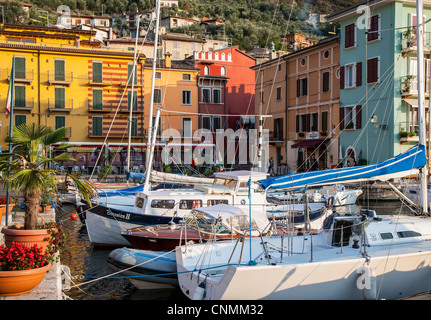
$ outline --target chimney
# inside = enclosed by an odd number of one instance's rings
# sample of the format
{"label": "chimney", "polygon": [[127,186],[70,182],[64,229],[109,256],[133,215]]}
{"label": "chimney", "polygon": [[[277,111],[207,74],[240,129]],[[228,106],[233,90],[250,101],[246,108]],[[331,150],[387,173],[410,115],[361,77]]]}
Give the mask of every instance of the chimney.
{"label": "chimney", "polygon": [[169,52],[165,54],[165,67],[167,68],[171,68],[171,55]]}

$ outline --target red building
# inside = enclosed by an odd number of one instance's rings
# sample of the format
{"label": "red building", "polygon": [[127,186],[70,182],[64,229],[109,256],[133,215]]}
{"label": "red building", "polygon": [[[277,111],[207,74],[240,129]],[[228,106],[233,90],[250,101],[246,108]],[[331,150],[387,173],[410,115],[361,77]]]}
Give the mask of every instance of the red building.
{"label": "red building", "polygon": [[[230,128],[234,130],[241,128],[250,128],[254,121],[255,112],[254,107],[254,98],[255,76],[254,70],[250,69],[255,63],[255,59],[238,49],[238,47],[230,47],[228,48],[207,52],[195,52],[193,57],[195,65],[200,69],[198,79],[199,101],[199,107],[200,119],[199,124],[200,128],[208,128],[214,132],[217,128],[225,129]],[[229,115],[227,118],[222,115]]]}

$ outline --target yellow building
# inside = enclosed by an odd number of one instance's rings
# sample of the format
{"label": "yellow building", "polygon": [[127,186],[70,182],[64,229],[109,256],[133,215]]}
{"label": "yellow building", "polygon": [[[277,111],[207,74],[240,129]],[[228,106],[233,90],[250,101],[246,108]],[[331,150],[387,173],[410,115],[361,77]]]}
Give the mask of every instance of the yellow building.
{"label": "yellow building", "polygon": [[[128,123],[132,101],[131,94],[131,83],[128,79],[133,69],[134,52],[117,51],[100,48],[100,44],[92,39],[96,32],[89,31],[13,25],[0,25],[0,108],[5,108],[13,58],[15,58],[13,125],[33,122],[55,128],[64,126],[68,128],[67,142],[81,145],[80,152],[75,154],[77,163],[63,164],[68,167],[76,166],[90,168],[104,164],[103,158],[96,164],[97,149],[105,142],[109,144],[111,151],[128,145]],[[168,109],[172,107],[176,110],[183,108],[197,112],[196,70],[192,68],[169,67],[165,65],[159,72],[163,75],[158,84],[166,98],[163,103]],[[142,147],[147,141],[148,115],[151,76],[151,72],[143,56],[138,59],[134,84],[134,96],[131,131],[131,142],[142,152]],[[5,119],[5,112],[0,112],[0,144],[3,150],[8,149],[5,140],[9,133],[9,118]],[[182,105],[182,90],[175,87],[184,85],[191,90],[189,103]],[[114,158],[114,166],[123,167],[126,163],[125,154]],[[142,166],[144,157],[140,155],[131,157],[133,166]],[[90,147],[88,155],[81,151],[86,147]],[[178,124],[177,130],[182,131],[182,125]],[[170,123],[177,126],[177,120]]]}

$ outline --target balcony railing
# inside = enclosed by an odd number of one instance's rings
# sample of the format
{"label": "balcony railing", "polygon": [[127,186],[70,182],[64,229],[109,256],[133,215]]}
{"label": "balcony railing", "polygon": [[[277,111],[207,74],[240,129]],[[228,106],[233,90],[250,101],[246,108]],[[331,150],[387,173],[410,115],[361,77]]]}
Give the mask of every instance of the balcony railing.
{"label": "balcony railing", "polygon": [[14,110],[27,111],[31,111],[34,107],[34,98],[27,98],[24,100],[19,100],[15,99],[13,108]]}
{"label": "balcony railing", "polygon": [[[65,127],[67,128],[65,137],[63,138],[67,139],[70,139],[71,137],[71,135],[72,127]],[[54,131],[55,130],[57,129],[54,127],[50,127],[50,129]]]}
{"label": "balcony railing", "polygon": [[48,81],[50,84],[67,85],[71,84],[73,81],[73,72],[66,72],[62,74],[54,74],[56,73],[52,71],[48,71]]}
{"label": "balcony railing", "polygon": [[[34,70],[18,71],[17,69],[15,72],[14,82],[17,83],[27,83],[27,84],[31,83],[34,79]],[[7,82],[8,80],[10,83],[11,77],[11,68],[1,69],[1,78],[7,78]]]}
{"label": "balcony railing", "polygon": [[[104,128],[94,128],[94,131],[92,125],[88,125],[88,137],[103,137],[107,136],[108,132],[108,128],[102,127]],[[127,127],[122,127],[124,128],[112,128],[110,132],[109,133],[109,137],[112,138],[124,138],[128,136],[128,131]],[[141,138],[145,137],[146,131],[145,129],[141,128],[136,128],[138,129],[134,131],[132,130],[131,136],[137,138]],[[120,130],[115,130],[115,129],[119,129]]]}
{"label": "balcony railing", "polygon": [[65,100],[48,99],[48,108],[50,112],[71,112],[73,109],[73,99]]}
{"label": "balcony railing", "polygon": [[[401,38],[402,52],[404,53],[417,50],[417,43],[416,28],[412,28],[414,29],[408,29],[402,33],[401,34]],[[426,32],[424,33],[423,42],[423,46],[425,50],[430,49],[431,47],[431,32]]]}
{"label": "balcony railing", "polygon": [[[111,101],[107,102],[103,102],[102,105],[94,105],[93,102],[89,98],[88,103],[88,111],[91,112],[97,112],[102,113],[106,112],[117,111],[116,110],[118,106],[118,102]],[[130,111],[127,101],[123,101],[120,105],[118,112],[123,113],[129,113]],[[135,112],[142,112],[143,110],[143,106],[139,103],[137,107],[132,110]]]}

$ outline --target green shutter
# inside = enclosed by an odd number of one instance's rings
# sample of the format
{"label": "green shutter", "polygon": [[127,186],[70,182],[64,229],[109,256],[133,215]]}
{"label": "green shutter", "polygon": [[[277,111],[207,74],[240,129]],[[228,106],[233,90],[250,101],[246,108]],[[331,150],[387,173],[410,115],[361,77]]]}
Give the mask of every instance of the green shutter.
{"label": "green shutter", "polygon": [[25,73],[26,67],[26,62],[25,58],[17,57],[15,57],[15,78],[21,79],[25,79],[26,77],[26,71]]}
{"label": "green shutter", "polygon": [[[137,110],[138,100],[137,95],[137,91],[134,91],[133,98],[134,102],[133,100],[133,110]],[[128,91],[128,110],[130,110],[130,106],[132,91]]]}
{"label": "green shutter", "polygon": [[18,125],[25,124],[26,122],[26,116],[24,115],[15,115],[15,126],[20,126]]}
{"label": "green shutter", "polygon": [[93,82],[102,83],[103,81],[102,67],[102,63],[100,62],[93,62],[93,71],[92,69],[93,75]]}
{"label": "green shutter", "polygon": [[93,90],[93,109],[96,110],[102,110],[103,108],[103,90]]}
{"label": "green shutter", "polygon": [[60,128],[65,127],[65,117],[63,116],[56,116],[55,119],[55,128],[56,130]]}
{"label": "green shutter", "polygon": [[[133,65],[131,64],[129,64],[128,67],[128,76],[127,80],[129,81],[129,79],[131,75],[133,69]],[[137,84],[137,67],[135,64],[135,70],[134,77],[133,82],[134,80],[134,84]],[[128,83],[131,84],[131,81]]]}
{"label": "green shutter", "polygon": [[132,124],[131,131],[131,135],[133,136],[137,136],[138,134],[138,119],[136,118],[132,118],[131,126]]}
{"label": "green shutter", "polygon": [[93,117],[93,123],[92,127],[93,135],[97,136],[101,136],[102,134],[103,129],[102,126],[102,117]]}
{"label": "green shutter", "polygon": [[26,87],[24,86],[15,86],[14,89],[15,100],[14,101],[14,107],[25,107],[26,105]]}
{"label": "green shutter", "polygon": [[65,88],[55,88],[55,108],[65,108]]}
{"label": "green shutter", "polygon": [[55,78],[56,81],[65,81],[65,61],[63,60],[54,60]]}

